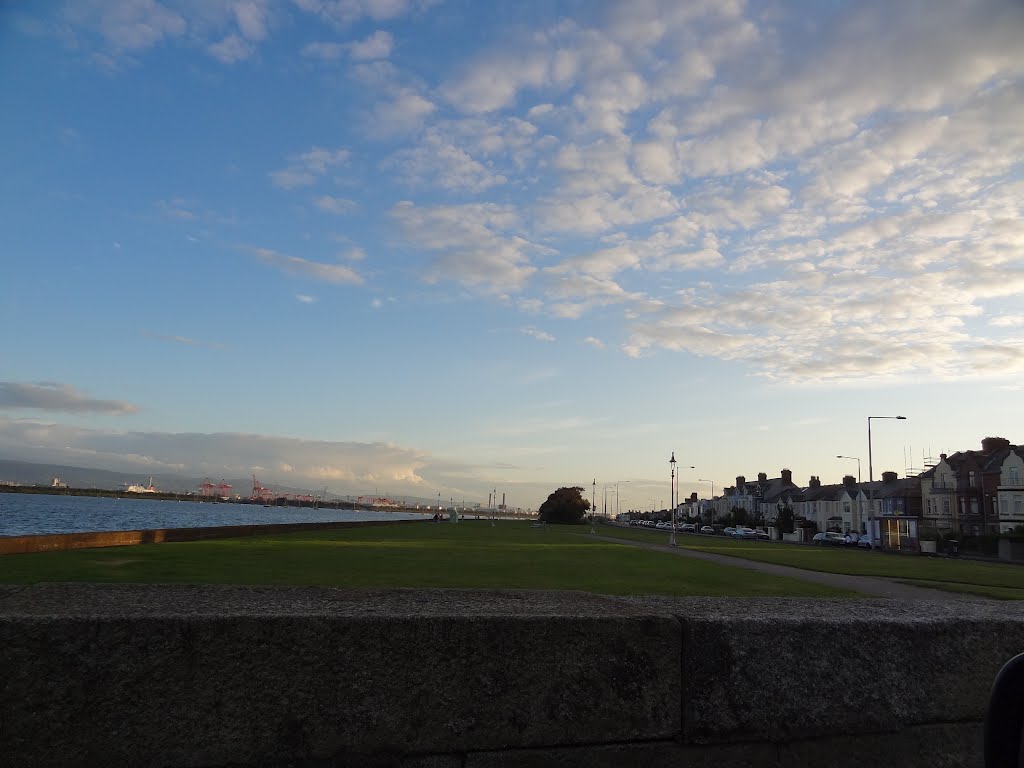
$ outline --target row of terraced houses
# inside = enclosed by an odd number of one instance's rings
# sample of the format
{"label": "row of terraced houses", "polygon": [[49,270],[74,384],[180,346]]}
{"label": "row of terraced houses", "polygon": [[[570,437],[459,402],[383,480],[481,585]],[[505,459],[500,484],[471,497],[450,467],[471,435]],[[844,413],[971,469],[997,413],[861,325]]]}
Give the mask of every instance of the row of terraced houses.
{"label": "row of terraced houses", "polygon": [[736,483],[711,500],[698,500],[695,493],[679,511],[709,520],[740,507],[762,524],[770,526],[785,507],[791,508],[798,523],[813,523],[818,529],[870,534],[884,546],[895,549],[916,548],[921,532],[954,533],[974,535],[1007,533],[1024,524],[1024,446],[1014,445],[1004,438],[984,438],[980,449],[941,455],[937,462],[919,475],[901,478],[894,471],[882,471],[881,480],[860,482],[849,474],[838,484],[823,485],[814,475],[804,487],[795,484],[789,469],[782,469],[779,477],[771,478],[760,472],[756,480],[748,481],[745,476],[737,476]]}

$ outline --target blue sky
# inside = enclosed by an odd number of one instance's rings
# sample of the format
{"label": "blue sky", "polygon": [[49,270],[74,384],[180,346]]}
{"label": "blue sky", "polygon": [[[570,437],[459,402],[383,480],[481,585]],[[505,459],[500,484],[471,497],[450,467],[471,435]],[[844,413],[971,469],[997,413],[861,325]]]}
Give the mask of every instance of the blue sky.
{"label": "blue sky", "polygon": [[834,455],[860,456],[867,476],[866,416],[905,414],[907,422],[875,422],[874,471],[922,466],[924,455],[977,447],[986,434],[1020,440],[1024,362],[1024,7],[1013,0],[966,2],[470,2],[466,0],[75,0],[65,3],[7,3],[0,12],[2,327],[4,364],[0,379],[0,456],[120,469],[133,479],[159,471],[218,478],[257,474],[265,484],[485,501],[494,487],[516,506],[535,506],[557,485],[619,482],[622,507],[667,504],[669,454],[681,461],[685,494],[787,467],[801,483],[814,474],[833,482],[856,467]]}

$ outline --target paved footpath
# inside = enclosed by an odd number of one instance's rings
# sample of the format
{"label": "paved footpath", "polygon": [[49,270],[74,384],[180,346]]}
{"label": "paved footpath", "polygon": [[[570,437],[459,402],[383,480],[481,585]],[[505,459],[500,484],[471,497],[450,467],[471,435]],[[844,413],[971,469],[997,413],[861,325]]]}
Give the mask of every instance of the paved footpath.
{"label": "paved footpath", "polygon": [[[678,547],[621,538],[587,534],[590,538],[669,553],[678,556],[703,560],[729,566],[743,568],[769,574],[788,577],[854,591],[874,597],[911,600],[966,601],[986,601],[990,599],[981,596],[939,590],[903,584],[889,578],[861,576],[814,571],[794,567],[762,562]],[[879,554],[864,553],[865,557],[884,556]]]}

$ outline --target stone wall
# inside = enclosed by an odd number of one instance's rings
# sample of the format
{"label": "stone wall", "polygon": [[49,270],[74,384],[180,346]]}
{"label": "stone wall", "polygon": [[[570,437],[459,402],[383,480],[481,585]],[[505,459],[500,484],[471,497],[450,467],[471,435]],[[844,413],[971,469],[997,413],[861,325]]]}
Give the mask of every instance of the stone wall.
{"label": "stone wall", "polygon": [[336,766],[348,765],[488,768],[494,766],[809,766],[824,765],[981,766],[982,722],[989,688],[1001,664],[1024,648],[1024,606],[1002,602],[948,603],[796,599],[614,598],[575,593],[303,588],[51,584],[0,588],[0,742],[4,766]]}

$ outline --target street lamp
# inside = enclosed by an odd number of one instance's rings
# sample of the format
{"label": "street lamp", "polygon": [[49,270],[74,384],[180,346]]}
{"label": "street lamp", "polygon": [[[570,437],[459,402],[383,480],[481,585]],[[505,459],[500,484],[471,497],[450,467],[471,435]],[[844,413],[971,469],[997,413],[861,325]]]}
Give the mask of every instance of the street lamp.
{"label": "street lamp", "polygon": [[698,482],[709,482],[711,485],[711,504],[710,508],[711,516],[709,520],[709,525],[713,525],[714,503],[714,481],[710,480],[702,479],[698,479]]}
{"label": "street lamp", "polygon": [[594,478],[592,486],[592,502],[590,519],[591,521],[591,533],[596,534],[594,516],[595,518],[596,489],[596,478]]}
{"label": "street lamp", "polygon": [[617,480],[615,484],[616,490],[616,518],[617,520],[620,512],[619,505],[619,484],[622,483],[624,484],[629,482],[628,480],[624,481]]}
{"label": "street lamp", "polygon": [[675,474],[676,461],[673,450],[669,463],[671,468],[670,481],[670,495],[671,517],[671,529],[669,541],[669,546],[676,546],[676,511],[674,502],[675,496],[675,489],[676,485]]}
{"label": "street lamp", "polygon": [[871,423],[871,419],[887,419],[906,420],[905,416],[867,416],[868,434],[869,468],[869,523],[870,529],[867,534],[871,537],[872,544],[875,540],[874,527],[875,513],[873,491],[873,475],[872,452]]}
{"label": "street lamp", "polygon": [[855,460],[858,465],[858,474],[857,478],[858,490],[858,518],[853,526],[855,532],[859,534],[861,530],[861,526],[863,522],[863,507],[861,481],[861,462],[859,458],[850,456],[836,455],[837,459]]}

